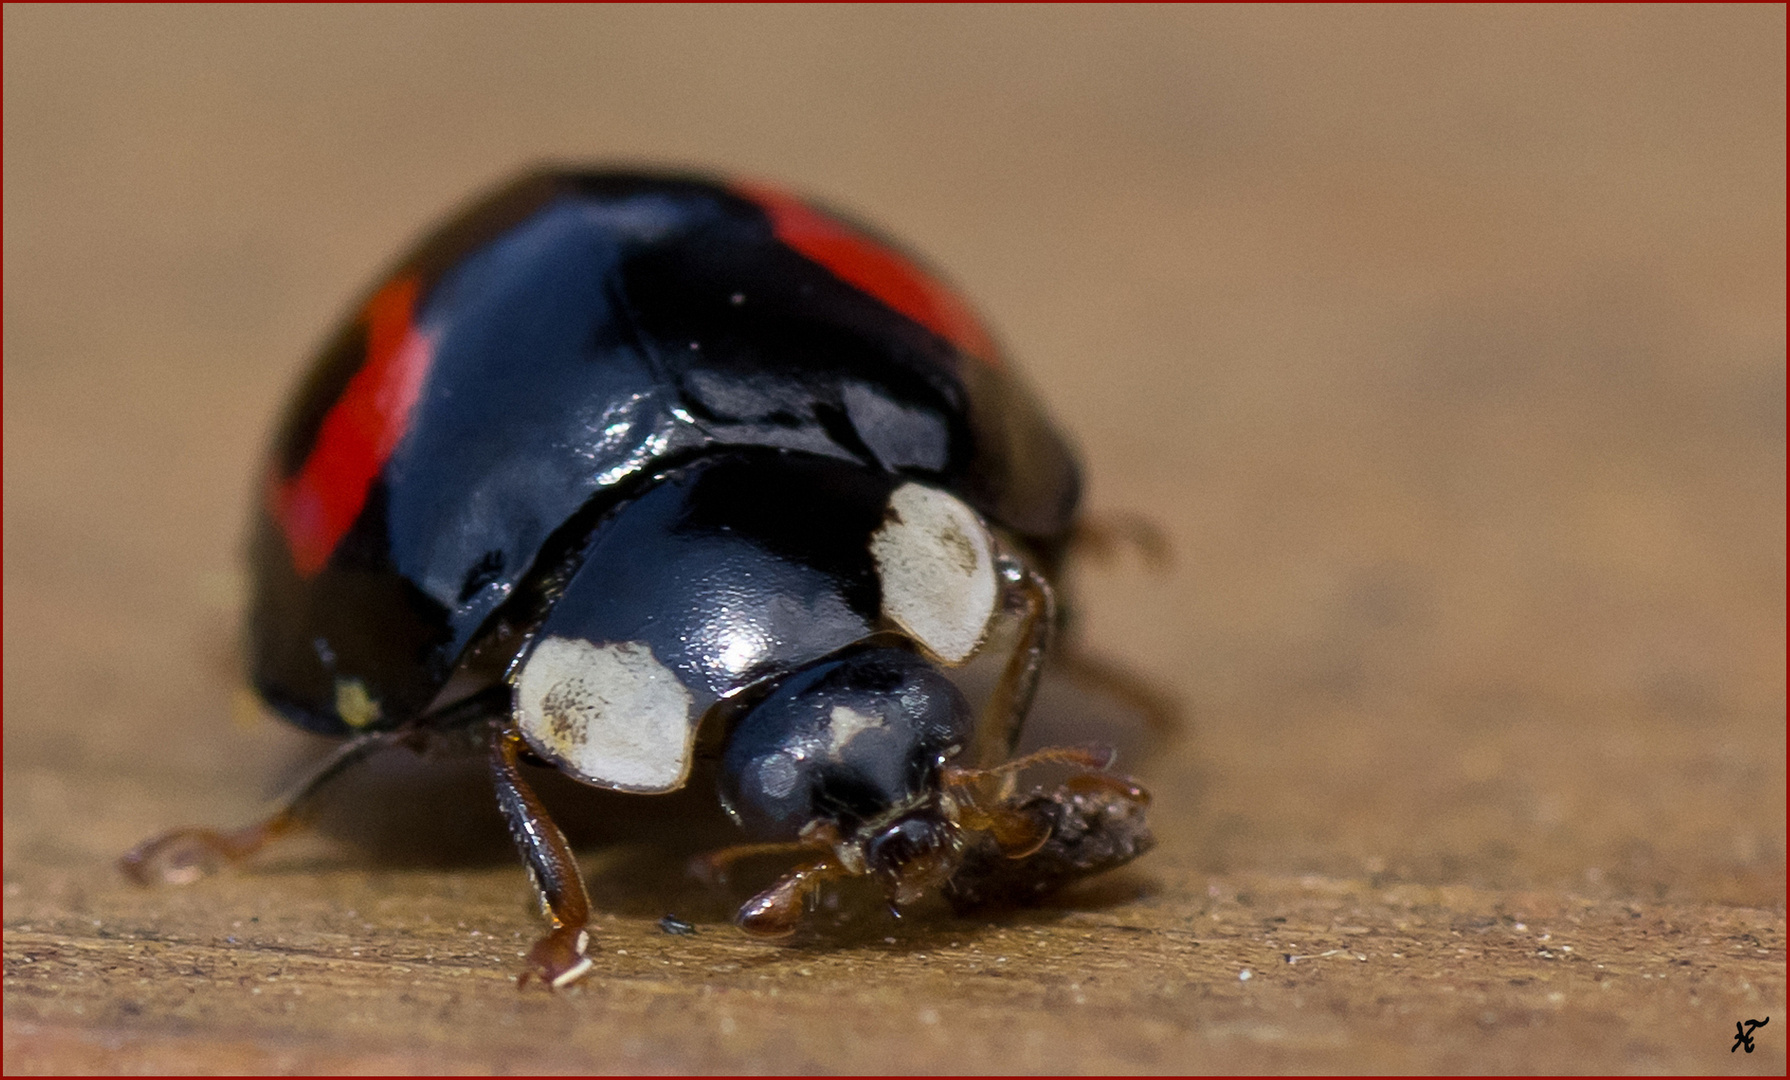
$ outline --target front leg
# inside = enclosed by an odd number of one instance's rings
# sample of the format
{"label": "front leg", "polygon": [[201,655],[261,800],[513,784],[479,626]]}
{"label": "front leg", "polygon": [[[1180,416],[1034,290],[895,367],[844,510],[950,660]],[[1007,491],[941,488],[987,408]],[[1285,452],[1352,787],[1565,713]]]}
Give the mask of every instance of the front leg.
{"label": "front leg", "polygon": [[996,561],[1003,587],[1003,606],[1021,619],[1018,640],[983,710],[976,738],[964,759],[974,767],[985,768],[1004,762],[1013,751],[1036,692],[1057,617],[1055,594],[1046,577],[1014,552],[1003,550]]}
{"label": "front leg", "polygon": [[550,932],[535,944],[528,955],[529,970],[519,975],[518,986],[525,985],[531,974],[539,977],[552,989],[569,985],[585,974],[593,964],[586,954],[590,903],[570,846],[520,772],[520,754],[526,744],[512,722],[494,725],[489,758],[499,807],[536,885],[544,912],[553,924]]}
{"label": "front leg", "polygon": [[747,933],[759,937],[783,937],[794,933],[806,911],[809,899],[820,886],[826,882],[848,876],[851,872],[834,856],[829,854],[789,871],[773,885],[746,902],[736,915],[736,924]]}

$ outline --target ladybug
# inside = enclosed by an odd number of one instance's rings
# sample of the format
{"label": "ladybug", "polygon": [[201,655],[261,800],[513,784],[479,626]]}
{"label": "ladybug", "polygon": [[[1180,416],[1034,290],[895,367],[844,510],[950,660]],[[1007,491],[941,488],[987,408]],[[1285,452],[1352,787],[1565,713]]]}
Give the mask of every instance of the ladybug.
{"label": "ladybug", "polygon": [[[503,813],[552,923],[522,973],[562,987],[589,970],[586,893],[568,844],[526,782],[521,763],[546,763],[593,787],[651,795],[684,787],[698,758],[716,759],[722,805],[754,841],[710,856],[713,871],[742,854],[787,849],[805,860],[741,908],[738,924],[755,935],[789,934],[821,882],[867,874],[900,906],[935,888],[961,900],[1032,894],[1128,859],[1148,845],[1143,792],[1091,751],[1056,748],[1011,761],[1057,618],[1052,578],[1077,521],[1079,475],[1074,455],[965,303],[895,245],[848,219],[765,185],[633,172],[542,169],[497,189],[428,235],[363,301],[326,344],[278,427],[252,522],[248,662],[255,691],[285,719],[343,744],[273,817],[238,831],[180,829],[139,845],[122,862],[136,880],[187,881],[248,854],[299,822],[311,798],[344,769],[385,747],[461,740],[483,747]],[[993,691],[975,708],[952,676],[989,649],[1006,650]],[[1069,762],[1080,772],[1054,791],[1016,795],[1015,773],[1039,761]]]}

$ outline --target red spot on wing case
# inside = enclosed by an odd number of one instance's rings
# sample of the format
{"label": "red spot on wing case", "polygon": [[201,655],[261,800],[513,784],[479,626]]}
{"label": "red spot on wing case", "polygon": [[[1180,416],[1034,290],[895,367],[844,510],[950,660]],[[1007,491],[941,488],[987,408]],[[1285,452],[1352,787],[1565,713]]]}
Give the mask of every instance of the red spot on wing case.
{"label": "red spot on wing case", "polygon": [[847,282],[943,338],[962,351],[991,364],[998,363],[998,354],[990,337],[970,307],[950,289],[905,258],[840,221],[817,210],[777,188],[751,182],[735,182],[731,188],[761,207],[770,217],[777,239]]}
{"label": "red spot on wing case", "polygon": [[324,417],[310,453],[294,477],[274,481],[270,495],[271,509],[285,536],[299,575],[310,578],[322,569],[363,508],[371,486],[405,432],[433,356],[433,342],[412,324],[420,287],[414,276],[393,279],[373,296],[363,315],[367,328],[366,360]]}

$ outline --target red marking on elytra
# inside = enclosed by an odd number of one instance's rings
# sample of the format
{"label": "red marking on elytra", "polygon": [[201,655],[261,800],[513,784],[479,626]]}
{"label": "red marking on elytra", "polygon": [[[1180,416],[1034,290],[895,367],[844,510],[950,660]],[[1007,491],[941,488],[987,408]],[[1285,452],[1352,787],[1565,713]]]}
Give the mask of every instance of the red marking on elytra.
{"label": "red marking on elytra", "polygon": [[759,206],[770,216],[776,238],[842,279],[942,337],[962,351],[989,363],[998,363],[998,354],[989,335],[968,305],[950,289],[900,255],[777,188],[750,182],[735,182],[733,189]]}
{"label": "red marking on elytra", "polygon": [[403,436],[433,357],[433,342],[412,324],[420,287],[415,277],[399,277],[381,288],[368,303],[363,316],[367,329],[366,359],[324,418],[310,453],[294,477],[272,482],[271,509],[285,536],[299,575],[310,578],[322,569],[363,508],[372,484]]}

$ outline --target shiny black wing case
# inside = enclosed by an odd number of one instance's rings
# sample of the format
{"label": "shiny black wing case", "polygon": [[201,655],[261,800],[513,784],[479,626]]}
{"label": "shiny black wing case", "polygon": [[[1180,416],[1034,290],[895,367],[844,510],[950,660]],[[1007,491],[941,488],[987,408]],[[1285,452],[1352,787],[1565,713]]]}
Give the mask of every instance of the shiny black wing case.
{"label": "shiny black wing case", "polygon": [[248,645],[255,688],[290,720],[323,734],[395,726],[423,715],[473,642],[514,641],[491,630],[541,576],[556,574],[607,509],[638,494],[667,470],[730,447],[769,447],[835,458],[947,488],[1022,541],[1048,553],[1061,543],[1075,514],[1080,482],[1072,451],[963,306],[917,263],[871,231],[767,188],[685,177],[549,169],[530,174],[484,198],[424,240],[366,299],[323,349],[280,425],[251,528],[253,591]]}

